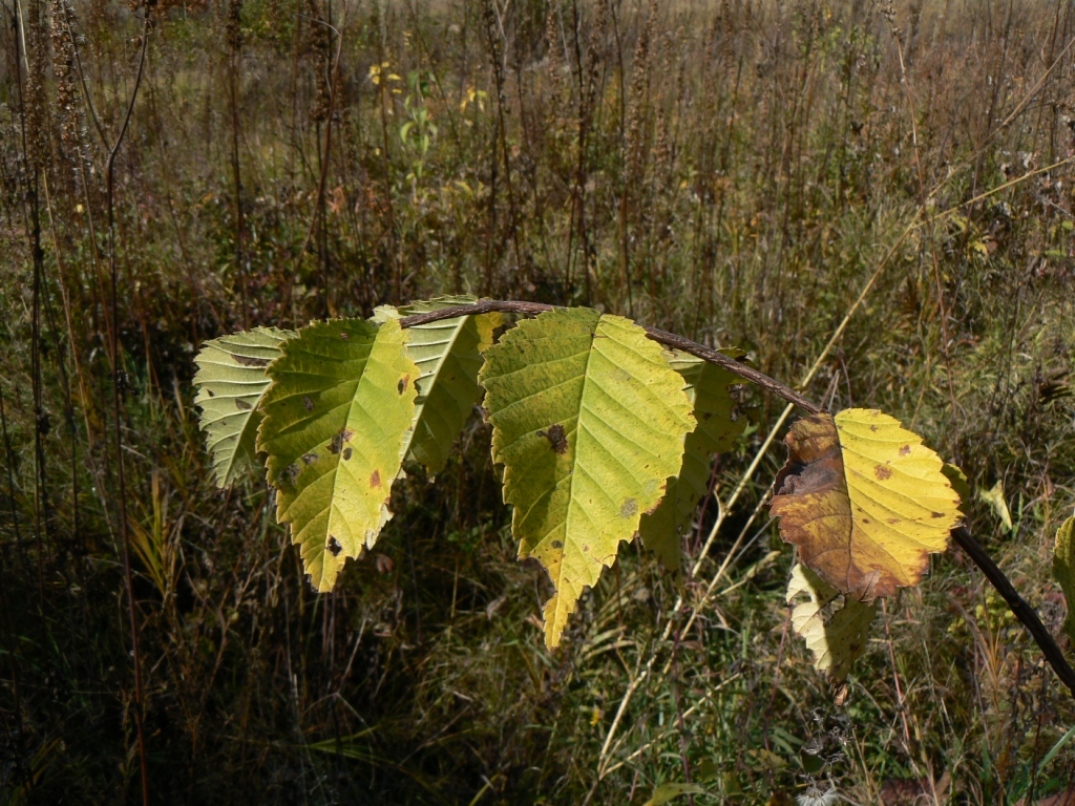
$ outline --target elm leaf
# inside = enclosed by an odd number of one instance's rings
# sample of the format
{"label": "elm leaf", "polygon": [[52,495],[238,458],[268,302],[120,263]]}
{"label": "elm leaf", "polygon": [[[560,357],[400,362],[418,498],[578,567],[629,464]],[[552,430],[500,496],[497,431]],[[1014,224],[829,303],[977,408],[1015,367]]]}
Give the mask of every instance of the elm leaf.
{"label": "elm leaf", "polygon": [[266,367],[280,355],[280,344],[295,336],[295,332],[271,328],[258,328],[237,333],[206,342],[195,359],[199,368],[193,382],[200,388],[194,402],[202,408],[200,426],[206,433],[207,443],[213,462],[213,473],[218,487],[225,487],[237,480],[244,469],[256,464],[256,434],[262,418],[260,404],[264,393],[271,383]]}
{"label": "elm leaf", "polygon": [[782,539],[797,546],[803,563],[841,593],[867,603],[918,583],[928,568],[928,554],[945,551],[950,531],[960,519],[959,498],[944,473],[941,459],[895,419],[876,410],[850,409],[836,415],[814,414],[794,423],[785,439],[790,451],[788,461],[777,477],[770,512],[779,517]]}
{"label": "elm leaf", "polygon": [[659,346],[647,338],[645,331],[629,320],[586,309],[555,310],[521,322],[488,351],[480,379],[486,390],[485,404],[493,429],[493,460],[504,465],[504,499],[513,506],[512,526],[521,558],[534,557],[546,568],[556,590],[544,610],[546,645],[557,647],[568,618],[585,588],[596,583],[604,567],[615,561],[620,542],[630,540],[637,532],[642,514],[653,509],[661,500],[667,479],[680,471],[684,437],[694,426],[691,403],[683,390],[684,380],[669,366]]}
{"label": "elm leaf", "polygon": [[[480,398],[481,390],[477,378],[483,363],[483,353],[492,344],[494,331],[502,322],[503,316],[497,312],[436,321],[408,329],[407,352],[419,368],[420,375],[416,382],[418,394],[408,452],[411,457],[425,466],[430,475],[438,473],[446,463],[455,441]],[[408,316],[476,302],[474,296],[452,296],[423,301],[417,301],[397,310],[387,306],[377,309],[375,320]]]}
{"label": "elm leaf", "polygon": [[877,604],[865,604],[842,594],[801,563],[796,563],[792,570],[786,594],[786,602],[793,606],[791,617],[792,629],[804,639],[814,658],[814,667],[826,673],[833,682],[842,682],[846,677],[852,664],[864,651],[870,626],[876,614]]}
{"label": "elm leaf", "polygon": [[318,591],[330,591],[347,557],[357,557],[364,548],[372,547],[391,514],[387,507],[393,482],[400,472],[405,441],[413,418],[418,368],[405,352],[406,333],[394,319],[380,325],[364,320],[346,319],[314,323],[283,345],[282,354],[268,369],[273,381],[262,402],[265,416],[259,431],[258,448],[268,453],[268,479],[277,488],[277,520],[291,526],[292,541],[299,545],[305,569]]}
{"label": "elm leaf", "polygon": [[642,516],[639,533],[645,547],[654,552],[663,565],[671,571],[678,572],[682,564],[682,538],[700,501],[708,492],[710,476],[710,462],[713,455],[727,451],[743,431],[747,423],[746,417],[736,417],[736,403],[730,390],[731,386],[745,383],[742,379],[723,368],[681,351],[666,353],[671,367],[681,374],[687,385],[685,390],[692,403],[696,426],[685,438],[682,465],[678,476],[669,479],[665,496],[655,510]]}

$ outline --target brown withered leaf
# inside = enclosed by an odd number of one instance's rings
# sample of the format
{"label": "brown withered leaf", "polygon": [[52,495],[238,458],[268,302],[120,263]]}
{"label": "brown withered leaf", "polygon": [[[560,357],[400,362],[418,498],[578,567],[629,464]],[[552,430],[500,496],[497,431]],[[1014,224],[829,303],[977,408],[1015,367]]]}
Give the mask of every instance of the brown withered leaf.
{"label": "brown withered leaf", "polygon": [[779,517],[782,539],[798,546],[803,563],[840,592],[866,603],[894,594],[898,588],[918,584],[928,567],[928,554],[945,550],[949,533],[959,519],[959,498],[943,473],[941,459],[895,419],[876,410],[850,409],[836,415],[814,414],[793,424],[785,439],[790,458],[777,477],[771,512]]}

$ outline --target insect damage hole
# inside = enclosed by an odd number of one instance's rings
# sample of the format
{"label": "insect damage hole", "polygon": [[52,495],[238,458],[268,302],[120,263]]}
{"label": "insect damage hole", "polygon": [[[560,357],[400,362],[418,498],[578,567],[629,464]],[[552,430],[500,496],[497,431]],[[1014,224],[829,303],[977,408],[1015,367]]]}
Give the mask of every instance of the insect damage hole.
{"label": "insect damage hole", "polygon": [[266,367],[271,361],[267,358],[256,357],[233,354],[233,359],[239,364],[246,367],[254,367],[259,368]]}
{"label": "insect damage hole", "polygon": [[338,557],[342,550],[342,546],[335,537],[330,535],[327,544],[327,548],[334,557]]}

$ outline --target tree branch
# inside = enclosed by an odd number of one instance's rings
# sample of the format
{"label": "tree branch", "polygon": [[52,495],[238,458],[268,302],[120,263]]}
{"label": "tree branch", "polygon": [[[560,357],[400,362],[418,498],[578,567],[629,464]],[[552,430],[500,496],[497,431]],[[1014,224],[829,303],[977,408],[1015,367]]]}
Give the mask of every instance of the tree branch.
{"label": "tree branch", "polygon": [[[1020,596],[1005,574],[965,527],[959,526],[951,531],[953,539],[982,571],[988,580],[1005,600],[1012,612],[1028,631],[1059,678],[1075,695],[1075,672],[1033,608]],[[715,350],[685,338],[656,328],[646,327],[647,337],[663,345],[683,351],[709,362],[716,364],[797,406],[813,414],[822,413],[822,409],[786,385]],[[461,316],[495,312],[535,315],[564,308],[560,306],[521,301],[481,300],[473,304],[454,306],[402,318],[399,323],[401,327],[406,328]]]}
{"label": "tree branch", "polygon": [[[649,338],[663,345],[683,351],[709,362],[720,366],[795,405],[811,413],[821,413],[822,409],[786,385],[751,367],[745,365],[720,352],[683,337],[653,327],[644,327]],[[474,304],[455,306],[406,317],[400,320],[400,326],[406,328],[446,319],[491,312],[516,313],[534,315],[564,308],[547,304],[517,301],[481,300]]]}
{"label": "tree branch", "polygon": [[959,526],[952,530],[952,536],[955,541],[983,572],[988,580],[1005,600],[1012,612],[1032,636],[1056,674],[1075,696],[1075,670],[1070,666],[1056,642],[1040,620],[1035,610],[1021,597],[1005,574],[1001,570],[992,558],[964,526]]}

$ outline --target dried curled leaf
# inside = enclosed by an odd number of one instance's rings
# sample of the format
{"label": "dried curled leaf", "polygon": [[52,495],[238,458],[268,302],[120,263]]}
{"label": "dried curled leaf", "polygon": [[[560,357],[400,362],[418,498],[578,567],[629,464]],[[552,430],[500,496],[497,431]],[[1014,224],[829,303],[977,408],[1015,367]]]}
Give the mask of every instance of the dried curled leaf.
{"label": "dried curled leaf", "polygon": [[928,568],[928,554],[945,551],[950,531],[959,519],[959,498],[945,476],[941,459],[895,419],[876,410],[850,409],[836,415],[814,414],[794,424],[786,437],[790,458],[775,480],[776,491],[770,511],[779,518],[782,538],[798,547],[803,563],[840,592],[867,603],[918,583]]}
{"label": "dried curled leaf", "polygon": [[1005,497],[1003,480],[998,480],[991,489],[987,491],[983,488],[978,489],[978,498],[989,506],[1000,521],[1004,531],[1010,533],[1014,527],[1010,511]]}
{"label": "dried curled leaf", "polygon": [[786,602],[793,605],[791,620],[794,631],[803,638],[814,656],[814,667],[827,672],[832,681],[841,682],[846,678],[852,663],[864,652],[869,628],[876,614],[876,604],[866,604],[841,594],[800,562],[793,567],[786,594]]}

